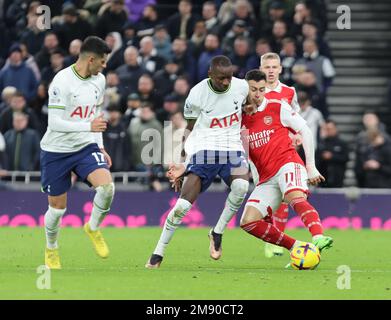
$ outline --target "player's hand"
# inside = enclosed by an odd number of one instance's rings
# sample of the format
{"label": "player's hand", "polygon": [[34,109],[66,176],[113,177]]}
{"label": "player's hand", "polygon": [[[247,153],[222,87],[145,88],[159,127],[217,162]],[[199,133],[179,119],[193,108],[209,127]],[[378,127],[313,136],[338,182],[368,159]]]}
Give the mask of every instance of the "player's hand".
{"label": "player's hand", "polygon": [[300,134],[296,134],[291,137],[292,142],[292,146],[296,148],[300,146],[301,144],[302,146],[302,138]]}
{"label": "player's hand", "polygon": [[109,168],[111,168],[112,164],[112,160],[108,153],[103,149],[100,149],[104,156],[106,161]]}
{"label": "player's hand", "polygon": [[247,102],[246,103],[242,108],[244,113],[249,114],[247,115],[251,115],[257,112],[257,106],[254,104]]}
{"label": "player's hand", "polygon": [[311,168],[307,168],[308,178],[308,184],[311,185],[315,186],[319,184],[320,183],[325,181],[325,179],[319,172],[315,167],[309,167]]}
{"label": "player's hand", "polygon": [[176,192],[180,190],[183,180],[183,173],[184,175],[186,169],[184,165],[182,164],[170,164],[167,172],[166,175],[170,182],[172,187]]}
{"label": "player's hand", "polygon": [[94,119],[91,123],[91,131],[94,132],[104,132],[107,128],[107,119],[106,121],[103,117],[103,114],[101,114],[101,115]]}

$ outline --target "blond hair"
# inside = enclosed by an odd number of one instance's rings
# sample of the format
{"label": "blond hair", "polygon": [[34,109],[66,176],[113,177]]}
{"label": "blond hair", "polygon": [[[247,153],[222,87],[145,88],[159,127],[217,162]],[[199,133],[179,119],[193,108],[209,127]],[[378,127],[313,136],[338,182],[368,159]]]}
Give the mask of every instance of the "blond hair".
{"label": "blond hair", "polygon": [[262,65],[265,60],[269,60],[274,59],[278,60],[279,64],[281,64],[281,61],[279,55],[277,53],[269,52],[270,53],[266,53],[261,56],[260,60],[260,64],[262,67]]}

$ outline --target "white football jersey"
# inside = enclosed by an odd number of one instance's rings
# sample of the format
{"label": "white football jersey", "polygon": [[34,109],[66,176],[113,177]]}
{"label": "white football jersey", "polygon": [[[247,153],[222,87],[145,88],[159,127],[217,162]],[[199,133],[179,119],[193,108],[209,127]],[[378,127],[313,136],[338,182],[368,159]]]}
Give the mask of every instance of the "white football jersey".
{"label": "white football jersey", "polygon": [[240,137],[242,114],[242,106],[246,100],[249,92],[249,87],[246,81],[233,77],[229,88],[224,92],[216,92],[211,85],[210,79],[205,79],[192,88],[186,100],[184,108],[184,115],[185,119],[197,119],[193,129],[185,144],[185,150],[188,156],[202,150],[235,151],[244,151]]}
{"label": "white football jersey", "polygon": [[105,78],[103,74],[93,75],[87,78],[82,78],[75,69],[74,64],[60,71],[54,78],[49,87],[49,100],[48,105],[50,118],[50,109],[56,109],[63,110],[62,117],[63,120],[79,124],[79,128],[86,128],[79,131],[71,132],[66,132],[56,131],[56,128],[48,128],[44,136],[41,141],[41,148],[46,151],[63,153],[68,152],[75,152],[80,150],[89,144],[96,142],[96,133],[89,131],[91,120],[98,116],[98,107],[103,101],[105,89]]}

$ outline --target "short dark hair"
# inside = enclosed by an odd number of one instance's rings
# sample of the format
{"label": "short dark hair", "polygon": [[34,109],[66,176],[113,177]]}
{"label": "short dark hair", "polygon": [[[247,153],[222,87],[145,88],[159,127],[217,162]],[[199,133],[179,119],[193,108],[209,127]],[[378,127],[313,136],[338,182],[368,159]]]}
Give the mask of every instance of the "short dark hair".
{"label": "short dark hair", "polygon": [[100,38],[96,36],[89,36],[84,40],[82,45],[80,51],[81,54],[86,52],[93,53],[99,56],[103,56],[104,54],[108,54],[112,51],[111,50],[108,46],[105,41]]}
{"label": "short dark hair", "polygon": [[219,55],[212,58],[210,64],[210,69],[214,69],[218,67],[223,67],[223,68],[232,66],[232,63],[230,59],[226,56],[222,55]]}
{"label": "short dark hair", "polygon": [[245,76],[245,80],[248,81],[252,80],[258,82],[263,80],[266,81],[266,74],[258,69],[253,69],[249,71],[248,71]]}

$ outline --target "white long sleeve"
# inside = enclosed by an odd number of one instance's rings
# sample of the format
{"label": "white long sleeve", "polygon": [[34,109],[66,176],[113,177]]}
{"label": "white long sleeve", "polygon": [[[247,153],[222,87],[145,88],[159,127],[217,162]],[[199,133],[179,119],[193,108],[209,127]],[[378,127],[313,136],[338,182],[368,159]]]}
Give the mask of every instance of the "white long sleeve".
{"label": "white long sleeve", "polygon": [[314,146],[313,135],[310,129],[306,123],[302,128],[301,127],[300,133],[302,137],[302,143],[305,155],[306,161],[306,167],[308,175],[308,178],[311,179],[315,177],[320,175],[320,174],[315,165],[315,150]]}
{"label": "white long sleeve", "polygon": [[49,108],[48,117],[48,127],[49,127],[51,131],[62,132],[91,132],[91,123],[89,122],[78,122],[68,121],[63,119],[64,109]]}

